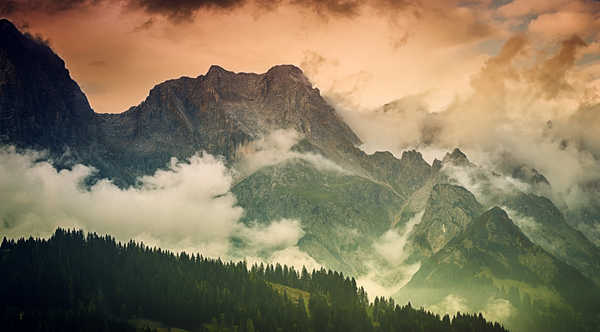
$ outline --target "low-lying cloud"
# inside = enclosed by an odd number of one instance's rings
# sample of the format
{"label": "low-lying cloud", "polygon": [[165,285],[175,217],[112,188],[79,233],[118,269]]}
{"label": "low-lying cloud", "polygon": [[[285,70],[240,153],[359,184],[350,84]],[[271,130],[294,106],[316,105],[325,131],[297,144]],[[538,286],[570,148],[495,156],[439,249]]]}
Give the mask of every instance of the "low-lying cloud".
{"label": "low-lying cloud", "polygon": [[167,170],[157,170],[153,175],[140,178],[140,186],[123,189],[104,179],[89,187],[84,186],[85,179],[94,173],[94,169],[84,165],[75,165],[72,169],[56,170],[51,163],[42,160],[43,154],[31,151],[20,153],[11,147],[2,147],[0,153],[0,232],[3,236],[12,237],[30,236],[47,237],[58,227],[69,228],[80,228],[86,231],[111,234],[121,241],[135,239],[150,245],[178,251],[199,252],[206,256],[243,259],[247,256],[268,262],[275,258],[281,258],[294,265],[296,259],[313,266],[318,265],[309,256],[300,252],[297,246],[298,241],[304,234],[300,221],[287,219],[275,220],[268,224],[244,224],[239,222],[244,212],[236,203],[236,198],[229,190],[233,182],[233,176],[221,160],[207,154],[196,154],[187,161],[172,160]]}
{"label": "low-lying cloud", "polygon": [[402,264],[408,258],[409,254],[408,250],[406,246],[408,241],[409,236],[416,225],[417,225],[421,222],[424,211],[418,213],[407,222],[401,230],[395,229],[391,229],[384,234],[374,245],[374,250],[390,264],[395,265]]}
{"label": "low-lying cloud", "polygon": [[316,168],[320,170],[338,172],[346,175],[350,172],[335,163],[319,154],[310,152],[297,152],[292,149],[302,138],[301,134],[292,129],[279,129],[273,131],[259,139],[248,143],[238,149],[236,157],[238,161],[235,167],[240,173],[241,176],[250,174],[264,167],[273,166],[292,159],[300,159],[308,162]]}
{"label": "low-lying cloud", "polygon": [[478,309],[473,307],[466,298],[451,293],[440,302],[426,308],[435,313],[442,315],[448,314],[452,316],[458,314],[456,313],[481,312],[489,321],[497,321],[501,322],[505,321],[515,312],[516,308],[507,299],[492,297],[488,299],[483,308]]}
{"label": "low-lying cloud", "polygon": [[370,296],[390,296],[398,292],[412,277],[419,269],[421,265],[420,262],[407,263],[407,259],[411,252],[407,244],[409,236],[416,225],[421,222],[424,211],[421,211],[413,217],[401,228],[390,229],[374,242],[373,247],[375,255],[371,256],[371,261],[367,262],[368,272],[357,279],[357,283],[365,288],[365,289]]}

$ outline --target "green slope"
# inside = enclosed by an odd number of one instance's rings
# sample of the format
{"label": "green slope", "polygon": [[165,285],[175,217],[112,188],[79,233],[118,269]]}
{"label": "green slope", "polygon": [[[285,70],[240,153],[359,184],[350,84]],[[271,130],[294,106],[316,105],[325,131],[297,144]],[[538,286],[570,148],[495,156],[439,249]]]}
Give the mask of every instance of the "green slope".
{"label": "green slope", "polygon": [[600,285],[600,249],[593,244],[580,232],[568,225],[559,209],[547,198],[530,194],[517,194],[507,199],[503,205],[510,209],[514,214],[513,218],[522,231],[534,242],[556,257],[571,265]]}
{"label": "green slope", "polygon": [[562,262],[528,239],[500,208],[493,208],[476,219],[460,234],[450,241],[447,245],[425,262],[411,280],[395,297],[401,301],[409,299],[420,305],[438,307],[450,298],[458,298],[471,310],[486,312],[492,310],[490,303],[501,301],[510,304],[511,312],[505,319],[507,326],[517,331],[563,331],[574,328],[580,331],[593,331],[597,325],[597,311],[600,306],[600,291],[596,285],[572,267]]}
{"label": "green slope", "polygon": [[356,275],[365,271],[361,256],[369,251],[373,241],[387,231],[396,218],[403,200],[389,187],[359,176],[330,171],[318,170],[311,163],[298,159],[293,159],[281,164],[264,168],[246,178],[234,186],[232,192],[236,195],[239,205],[245,209],[244,221],[266,223],[283,218],[299,219],[306,234],[299,243],[300,248],[325,266]]}

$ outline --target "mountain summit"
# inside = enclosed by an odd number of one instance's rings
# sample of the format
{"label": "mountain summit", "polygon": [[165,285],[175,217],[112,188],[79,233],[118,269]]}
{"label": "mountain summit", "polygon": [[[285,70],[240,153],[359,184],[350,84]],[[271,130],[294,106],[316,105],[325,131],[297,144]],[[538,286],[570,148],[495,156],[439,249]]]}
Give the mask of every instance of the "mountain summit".
{"label": "mountain summit", "polygon": [[0,143],[10,143],[22,146],[55,149],[69,145],[87,143],[93,123],[94,115],[85,96],[77,84],[71,79],[63,61],[43,42],[27,34],[21,34],[10,21],[3,18],[0,22],[0,120]]}
{"label": "mountain summit", "polygon": [[199,150],[222,156],[228,161],[234,161],[240,147],[277,129],[293,129],[303,137],[303,150],[318,153],[360,175],[391,186],[400,196],[405,197],[422,185],[431,173],[431,168],[417,151],[406,152],[401,159],[385,154],[367,155],[355,146],[361,143],[360,139],[312,85],[301,69],[292,65],[277,65],[262,74],[248,73],[235,73],[213,64],[206,74],[195,78],[185,77],[166,81],[155,86],[143,102],[120,114],[99,114],[92,111],[85,96],[69,75],[64,63],[48,46],[29,35],[20,33],[10,22],[4,21],[2,30],[7,30],[0,38],[0,115],[4,120],[0,125],[0,143],[16,145],[21,148],[47,149],[55,160],[60,160],[66,150],[73,160],[64,161],[67,165],[75,162],[93,165],[99,172],[98,176],[111,178],[119,185],[132,185],[139,176],[153,173],[156,169],[165,167],[172,157],[187,159]]}
{"label": "mountain summit", "polygon": [[183,77],[157,84],[142,103],[120,114],[94,114],[82,90],[71,78],[64,62],[44,43],[27,34],[22,34],[10,21],[2,20],[0,26],[0,119],[0,142],[26,148],[47,149],[56,156],[60,156],[68,149],[76,158],[75,162],[91,164],[98,168],[101,176],[111,177],[119,183],[133,183],[136,177],[166,165],[171,157],[187,158],[197,151],[205,151],[232,160],[240,146],[276,129],[293,129],[305,136],[313,146],[340,158],[339,145],[350,151],[360,140],[312,85],[299,68],[291,65],[276,66],[261,74],[230,72],[218,66],[211,66],[207,73],[196,78]]}

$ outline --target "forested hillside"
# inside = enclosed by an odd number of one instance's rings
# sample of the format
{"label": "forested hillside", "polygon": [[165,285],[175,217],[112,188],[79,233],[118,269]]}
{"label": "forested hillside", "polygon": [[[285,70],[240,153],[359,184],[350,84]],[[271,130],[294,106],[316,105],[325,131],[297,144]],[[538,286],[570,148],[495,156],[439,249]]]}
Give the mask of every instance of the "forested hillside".
{"label": "forested hillside", "polygon": [[[256,265],[249,267],[243,262],[224,262],[194,254],[176,254],[131,241],[123,245],[112,237],[60,229],[49,240],[35,239],[3,240],[0,250],[0,309],[1,325],[5,331],[130,331],[144,329],[134,322],[146,321],[159,322],[162,326],[175,327],[192,331],[463,331],[506,331],[498,324],[487,323],[481,315],[461,315],[441,318],[425,311],[413,309],[409,304],[401,306],[388,299],[377,298],[370,303],[364,290],[356,285],[355,280],[333,271],[317,270],[310,272],[279,265]],[[288,290],[297,293],[288,295]]]}

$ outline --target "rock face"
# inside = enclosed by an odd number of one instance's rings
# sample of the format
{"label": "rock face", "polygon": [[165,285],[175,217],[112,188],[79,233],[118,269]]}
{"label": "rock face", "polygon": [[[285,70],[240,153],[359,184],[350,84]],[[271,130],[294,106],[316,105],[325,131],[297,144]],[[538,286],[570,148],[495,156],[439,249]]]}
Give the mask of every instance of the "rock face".
{"label": "rock face", "polygon": [[321,97],[318,90],[314,89],[299,69],[293,66],[284,65],[274,67],[264,74],[233,73],[213,65],[206,75],[195,78],[182,78],[165,82],[154,87],[144,102],[122,114],[114,115],[98,115],[103,139],[111,146],[122,144],[127,154],[141,157],[154,156],[158,159],[163,155],[188,156],[195,151],[202,150],[231,159],[235,157],[236,149],[241,145],[274,129],[294,129],[320,145],[328,146],[340,142],[353,145],[359,142],[358,138],[338,117],[336,113]]}
{"label": "rock face", "polygon": [[119,168],[127,170],[127,174],[137,175],[150,172],[165,165],[171,157],[186,158],[198,151],[206,151],[211,154],[224,156],[228,161],[235,159],[237,150],[241,145],[258,138],[274,129],[293,129],[304,135],[314,145],[325,151],[331,152],[340,144],[352,149],[360,140],[311,85],[299,69],[291,65],[275,66],[263,74],[234,73],[213,65],[206,75],[195,78],[182,78],[165,82],[154,87],[144,102],[121,114],[100,114],[96,116],[99,129],[99,140],[106,143],[115,162],[120,163]]}
{"label": "rock face", "polygon": [[395,158],[390,152],[376,152],[371,155],[365,155],[361,160],[361,164],[366,171],[376,179],[390,184],[399,194],[405,198],[418,189],[422,187],[425,183],[435,172],[431,166],[425,161],[420,153],[414,150],[404,151],[400,159]]}
{"label": "rock face", "polygon": [[456,148],[450,153],[446,153],[442,161],[443,164],[448,165],[459,166],[457,167],[473,166],[473,164],[469,161],[467,157],[460,149]]}
{"label": "rock face", "polygon": [[[50,151],[54,160],[68,151],[72,159],[58,167],[69,167],[69,162],[90,164],[99,170],[98,177],[109,177],[121,186],[133,185],[140,175],[149,174],[166,165],[172,157],[184,159],[199,151],[221,156],[228,162],[235,163],[242,146],[276,129],[294,129],[303,137],[294,147],[295,151],[317,153],[343,166],[350,174],[323,171],[308,163],[296,160],[265,168],[240,180],[232,190],[246,213],[245,222],[269,222],[281,218],[293,218],[302,220],[306,233],[300,244],[301,248],[329,267],[355,274],[365,268],[360,256],[369,252],[371,244],[393,224],[403,201],[428,180],[435,172],[417,151],[406,151],[399,160],[388,152],[379,152],[369,156],[356,147],[361,141],[327,103],[298,68],[290,65],[275,66],[263,74],[234,73],[213,65],[206,74],[195,78],[184,77],[164,82],[154,87],[142,103],[120,114],[98,114],[93,112],[76,83],[71,79],[63,61],[45,45],[21,33],[5,19],[1,24],[0,49],[0,102],[2,143]],[[358,235],[349,238],[347,232]]]}
{"label": "rock face", "polygon": [[63,61],[47,46],[29,36],[21,34],[9,21],[2,20],[0,26],[0,116],[3,120],[0,126],[0,142],[26,148],[47,149],[58,157],[67,150],[75,156],[75,161],[94,165],[100,172],[99,176],[112,178],[121,185],[133,184],[138,176],[150,173],[166,165],[171,157],[186,158],[198,151],[219,155],[230,161],[235,159],[240,146],[275,129],[294,129],[305,137],[308,149],[318,152],[363,176],[385,183],[404,196],[418,188],[430,174],[431,168],[416,151],[408,153],[400,160],[384,153],[369,156],[355,147],[361,141],[311,84],[299,68],[289,65],[275,66],[264,74],[234,73],[213,65],[207,73],[196,78],[184,77],[162,83],[154,87],[142,103],[121,114],[95,114],[77,84],[71,79]]}
{"label": "rock face", "polygon": [[477,217],[481,214],[483,208],[476,199],[473,194],[462,187],[448,184],[436,184],[433,187],[426,205],[421,223],[416,226],[411,236],[415,248],[419,254],[428,257],[436,253],[448,243],[453,238],[464,231],[469,224]]}
{"label": "rock face", "polygon": [[24,147],[45,148],[55,150],[68,146],[89,144],[90,136],[94,134],[94,114],[79,87],[70,77],[63,61],[43,42],[20,33],[11,22],[3,19],[0,22],[0,143],[9,143]]}

